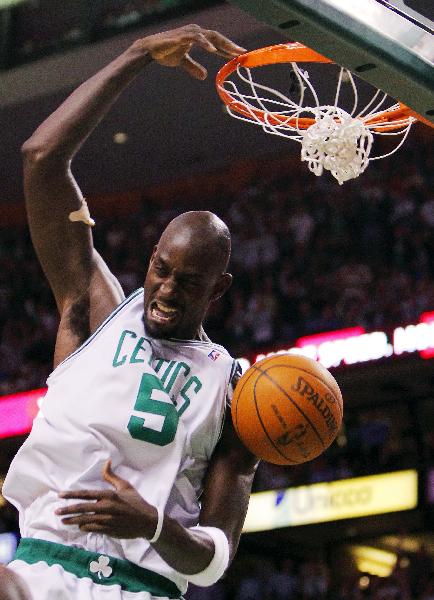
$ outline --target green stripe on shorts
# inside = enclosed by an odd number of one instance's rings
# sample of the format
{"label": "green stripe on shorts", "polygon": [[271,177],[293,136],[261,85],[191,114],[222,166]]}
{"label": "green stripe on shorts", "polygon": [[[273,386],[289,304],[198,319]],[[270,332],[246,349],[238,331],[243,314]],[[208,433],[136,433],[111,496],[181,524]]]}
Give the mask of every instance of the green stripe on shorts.
{"label": "green stripe on shorts", "polygon": [[83,549],[32,538],[22,538],[13,560],[21,560],[29,564],[34,564],[41,561],[50,566],[59,564],[66,571],[80,578],[89,577],[95,584],[107,586],[119,585],[123,591],[135,592],[148,592],[155,597],[167,597],[173,599],[181,599],[181,593],[175,583],[161,575],[141,567],[131,562],[104,554],[91,552]]}

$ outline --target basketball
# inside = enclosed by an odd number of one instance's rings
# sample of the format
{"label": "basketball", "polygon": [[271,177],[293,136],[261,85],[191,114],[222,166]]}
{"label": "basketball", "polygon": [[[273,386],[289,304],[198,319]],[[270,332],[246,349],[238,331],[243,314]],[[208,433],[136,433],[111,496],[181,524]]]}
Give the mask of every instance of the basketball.
{"label": "basketball", "polygon": [[343,412],[342,396],[337,382],[327,369],[318,362],[300,355],[280,354],[261,360],[250,367],[240,379],[235,389],[231,408],[233,424],[240,439],[247,448],[259,458],[271,463],[285,465],[296,465],[312,460],[328,448],[337,436],[342,422]]}

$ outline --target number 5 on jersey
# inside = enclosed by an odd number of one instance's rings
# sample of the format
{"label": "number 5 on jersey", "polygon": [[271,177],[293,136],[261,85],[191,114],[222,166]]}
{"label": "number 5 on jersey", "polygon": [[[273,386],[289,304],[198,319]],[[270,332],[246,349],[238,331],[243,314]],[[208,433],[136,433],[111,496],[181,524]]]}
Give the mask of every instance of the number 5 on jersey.
{"label": "number 5 on jersey", "polygon": [[128,425],[128,430],[133,438],[161,446],[165,446],[173,441],[177,430],[179,418],[175,407],[167,393],[165,391],[158,377],[152,374],[143,374],[138,393],[134,407],[134,411],[140,415],[131,415]]}

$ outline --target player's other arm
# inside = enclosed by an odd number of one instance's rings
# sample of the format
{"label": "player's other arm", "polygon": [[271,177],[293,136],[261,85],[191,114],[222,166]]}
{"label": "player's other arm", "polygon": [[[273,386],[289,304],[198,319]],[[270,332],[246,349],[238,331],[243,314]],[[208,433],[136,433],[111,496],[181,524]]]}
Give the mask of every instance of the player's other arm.
{"label": "player's other arm", "polygon": [[[129,482],[121,478],[113,472],[109,460],[103,470],[104,479],[113,486],[115,490],[73,490],[61,492],[60,496],[67,500],[79,500],[79,503],[69,504],[56,510],[64,525],[75,526],[86,532],[92,531],[123,539],[143,537],[150,540],[154,548],[169,565],[192,582],[201,585],[210,585],[222,575],[227,561],[226,549],[229,548],[229,561],[234,557],[238,544],[247,509],[252,483],[258,460],[240,442],[234,430],[231,419],[228,414],[221,438],[214,453],[207,473],[200,515],[200,526],[217,528],[221,544],[217,553],[213,538],[209,536],[209,531],[185,527],[172,517],[163,514],[160,522],[157,509],[146,501]],[[217,560],[223,566],[219,569],[212,568],[218,558],[224,555],[226,560]],[[152,540],[159,532],[157,541]]]}
{"label": "player's other arm", "polygon": [[[200,525],[206,527],[214,527],[223,531],[229,543],[229,562],[234,558],[238,545],[248,506],[254,475],[259,461],[241,443],[233,427],[230,415],[227,415],[222,435],[213,456],[207,473],[204,490],[201,500]],[[206,533],[194,529],[186,529],[166,516],[161,536],[154,546],[162,558],[181,573],[188,575],[194,575],[207,568],[214,556],[214,543]]]}
{"label": "player's other arm", "polygon": [[222,436],[217,447],[207,473],[200,517],[200,525],[216,527],[222,529],[229,541],[230,555],[230,562],[234,558],[239,542],[247,511],[254,477],[259,461],[239,440],[232,423],[231,415],[227,414]]}

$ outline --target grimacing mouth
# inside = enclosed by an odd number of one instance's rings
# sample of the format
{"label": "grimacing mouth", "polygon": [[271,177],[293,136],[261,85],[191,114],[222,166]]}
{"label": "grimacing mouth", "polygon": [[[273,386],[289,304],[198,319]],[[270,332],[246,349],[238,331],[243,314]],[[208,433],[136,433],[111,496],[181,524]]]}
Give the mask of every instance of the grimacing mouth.
{"label": "grimacing mouth", "polygon": [[178,320],[181,314],[180,307],[176,306],[171,303],[156,299],[151,300],[148,306],[148,314],[152,319],[155,322],[162,324],[168,323],[168,324]]}

